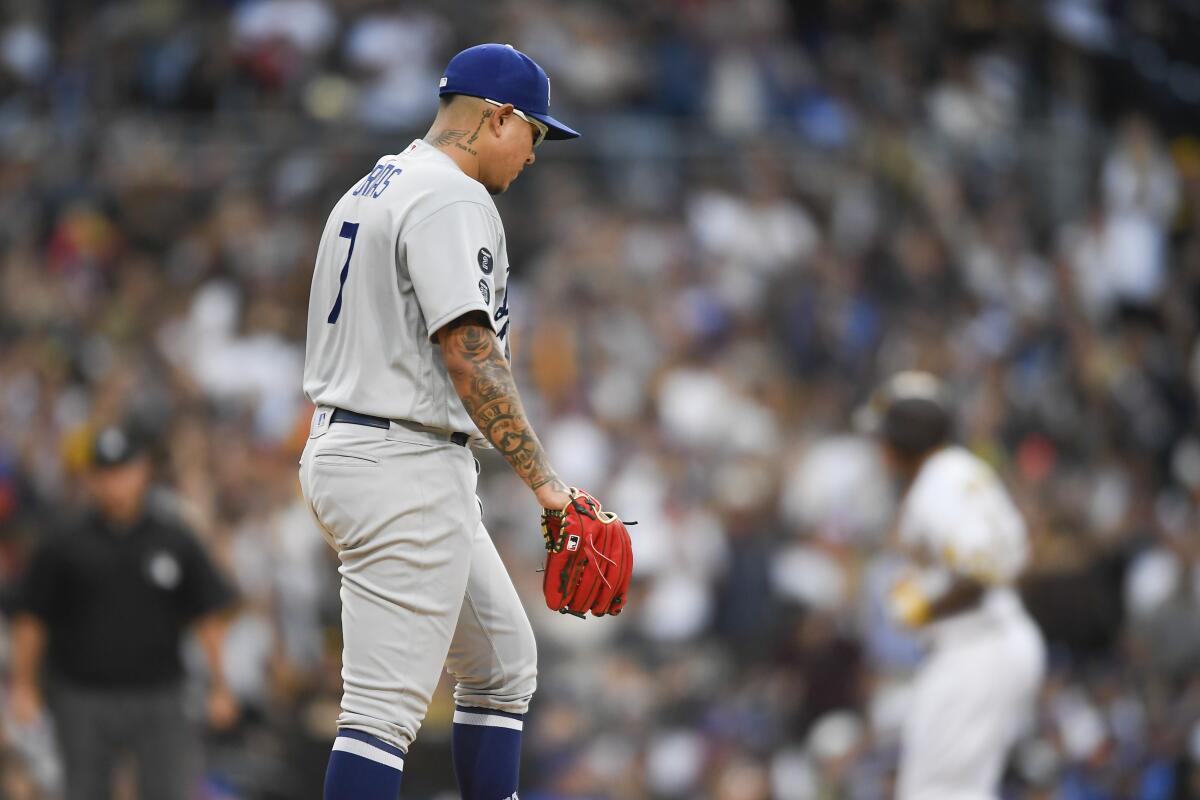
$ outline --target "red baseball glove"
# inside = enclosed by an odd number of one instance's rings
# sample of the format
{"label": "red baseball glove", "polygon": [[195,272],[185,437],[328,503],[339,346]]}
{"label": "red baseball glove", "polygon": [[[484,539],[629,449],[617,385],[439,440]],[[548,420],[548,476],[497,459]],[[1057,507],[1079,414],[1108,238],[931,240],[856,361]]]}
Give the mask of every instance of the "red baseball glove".
{"label": "red baseball glove", "polygon": [[541,522],[548,555],[543,578],[544,595],[549,609],[582,617],[590,610],[594,616],[619,614],[625,603],[633,565],[631,538],[625,523],[615,514],[603,511],[598,500],[581,490],[570,488],[571,502],[561,511],[543,510]]}

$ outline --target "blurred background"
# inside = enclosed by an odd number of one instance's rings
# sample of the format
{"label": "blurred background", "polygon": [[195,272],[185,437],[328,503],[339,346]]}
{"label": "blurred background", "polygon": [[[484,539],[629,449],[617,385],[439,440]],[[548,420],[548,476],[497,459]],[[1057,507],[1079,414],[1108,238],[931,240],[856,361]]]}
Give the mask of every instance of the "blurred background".
{"label": "blurred background", "polygon": [[[383,154],[397,152],[428,129],[441,67],[457,49],[484,41],[513,42],[552,75],[555,113],[585,133],[577,143],[551,143],[499,204],[511,256],[515,364],[531,416],[562,476],[636,521],[636,592],[620,618],[584,622],[545,611],[540,594],[541,543],[533,500],[499,458],[485,458],[481,492],[487,520],[539,633],[541,676],[525,737],[522,798],[862,799],[887,797],[917,642],[892,626],[881,606],[896,560],[883,546],[896,499],[871,444],[849,432],[849,416],[877,380],[898,368],[925,368],[948,378],[961,403],[960,438],[1001,472],[1029,523],[1035,557],[1021,589],[1052,647],[1051,678],[1005,778],[1012,798],[1179,798],[1200,796],[1200,436],[1196,408],[1200,371],[1200,7],[1185,0],[747,0],[411,2],[364,0],[4,0],[0,49],[0,608],[12,609],[29,554],[60,510],[78,504],[83,442],[102,425],[130,420],[152,436],[158,472],[241,598],[226,640],[226,670],[243,710],[236,728],[204,736],[204,798],[318,798],[340,687],[336,564],[300,500],[295,471],[310,412],[299,390],[308,289],[317,239],[331,204]],[[449,751],[451,701],[443,686],[405,768],[405,800],[455,798]],[[6,723],[0,796],[49,799],[54,754]]]}

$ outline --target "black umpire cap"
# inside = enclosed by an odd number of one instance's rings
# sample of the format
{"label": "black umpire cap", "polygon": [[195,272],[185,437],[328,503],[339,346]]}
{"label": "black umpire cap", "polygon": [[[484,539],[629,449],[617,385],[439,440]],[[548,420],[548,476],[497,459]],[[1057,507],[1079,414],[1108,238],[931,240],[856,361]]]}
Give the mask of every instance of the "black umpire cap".
{"label": "black umpire cap", "polygon": [[904,454],[916,456],[940,446],[951,438],[953,425],[947,390],[942,381],[930,373],[918,371],[904,371],[892,376],[873,392],[868,402],[857,410],[854,416],[854,427],[861,432],[875,435]]}
{"label": "black umpire cap", "polygon": [[135,460],[144,453],[144,448],[138,437],[129,430],[124,428],[113,426],[101,430],[92,441],[90,464],[95,468],[100,469],[121,466]]}

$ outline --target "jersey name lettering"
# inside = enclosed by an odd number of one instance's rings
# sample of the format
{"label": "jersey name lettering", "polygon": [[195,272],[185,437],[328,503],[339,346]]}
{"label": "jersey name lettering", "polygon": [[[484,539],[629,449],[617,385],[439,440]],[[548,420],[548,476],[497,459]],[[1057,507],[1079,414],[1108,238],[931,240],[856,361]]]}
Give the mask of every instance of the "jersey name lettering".
{"label": "jersey name lettering", "polygon": [[372,171],[352,193],[352,196],[378,198],[390,185],[391,178],[400,174],[402,170],[394,164],[379,163]]}

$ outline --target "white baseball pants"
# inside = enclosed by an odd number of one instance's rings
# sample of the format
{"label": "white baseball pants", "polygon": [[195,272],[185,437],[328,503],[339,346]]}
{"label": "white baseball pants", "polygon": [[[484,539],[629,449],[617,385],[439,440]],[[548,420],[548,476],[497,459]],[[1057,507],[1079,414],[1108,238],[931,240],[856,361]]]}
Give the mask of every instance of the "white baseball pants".
{"label": "white baseball pants", "polygon": [[1024,722],[1030,717],[1044,670],[1045,650],[1041,635],[1023,610],[1006,618],[981,619],[972,628],[956,630],[953,636],[942,638],[916,675],[912,708],[907,716],[902,735],[902,749],[897,794],[898,800],[995,800],[1006,758]]}
{"label": "white baseball pants", "polygon": [[476,496],[477,463],[468,448],[447,441],[446,435],[392,422],[389,430],[347,423],[329,424],[330,408],[318,408],[300,464],[300,480],[304,496],[340,561],[343,643],[343,696],[339,727],[361,730],[406,751],[417,733],[444,666],[456,680],[455,701],[460,705],[525,714],[536,685],[536,646],[530,624],[510,578],[486,530]]}

